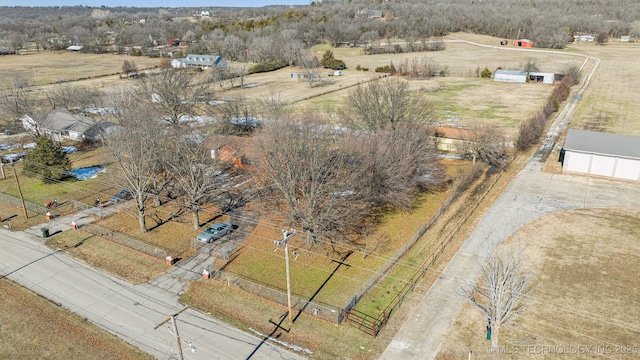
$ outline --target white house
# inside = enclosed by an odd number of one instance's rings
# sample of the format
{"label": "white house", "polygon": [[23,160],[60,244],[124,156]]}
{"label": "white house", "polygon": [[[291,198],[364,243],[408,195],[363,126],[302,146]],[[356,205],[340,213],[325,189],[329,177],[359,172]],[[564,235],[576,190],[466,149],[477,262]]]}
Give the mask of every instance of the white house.
{"label": "white house", "polygon": [[640,137],[606,133],[569,129],[560,157],[563,167],[563,172],[583,174],[629,180],[640,181]]}
{"label": "white house", "polygon": [[171,64],[174,68],[187,67],[199,67],[203,68],[220,67],[227,67],[228,63],[224,59],[219,56],[215,55],[206,55],[190,54],[185,58],[176,59],[172,60]]}
{"label": "white house", "polygon": [[30,132],[48,136],[57,141],[68,140],[80,141],[87,140],[98,140],[105,133],[110,133],[117,128],[116,124],[106,121],[99,121],[87,116],[82,116],[71,114],[67,109],[57,109],[43,116],[43,119],[37,121],[27,114],[21,118],[22,125],[26,130]]}
{"label": "white house", "polygon": [[527,77],[528,73],[523,71],[513,70],[504,70],[500,69],[495,71],[494,76],[494,81],[504,82],[523,83],[527,83]]}

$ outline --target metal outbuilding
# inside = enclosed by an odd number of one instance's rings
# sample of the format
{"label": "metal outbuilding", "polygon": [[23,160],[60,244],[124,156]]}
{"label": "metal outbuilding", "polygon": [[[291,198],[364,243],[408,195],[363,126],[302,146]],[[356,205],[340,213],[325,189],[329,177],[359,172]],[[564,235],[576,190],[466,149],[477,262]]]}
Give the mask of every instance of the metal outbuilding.
{"label": "metal outbuilding", "polygon": [[494,76],[494,81],[504,82],[523,83],[527,83],[527,77],[528,73],[523,71],[511,70],[504,70],[500,69],[495,71]]}
{"label": "metal outbuilding", "polygon": [[547,84],[553,84],[555,79],[555,74],[553,73],[531,72],[528,75],[530,83],[531,82],[541,82]]}
{"label": "metal outbuilding", "polygon": [[636,136],[623,135],[588,131],[569,129],[566,138],[564,146],[561,152],[560,160],[563,165],[563,172],[570,173],[576,173],[636,181],[640,181],[640,137]]}

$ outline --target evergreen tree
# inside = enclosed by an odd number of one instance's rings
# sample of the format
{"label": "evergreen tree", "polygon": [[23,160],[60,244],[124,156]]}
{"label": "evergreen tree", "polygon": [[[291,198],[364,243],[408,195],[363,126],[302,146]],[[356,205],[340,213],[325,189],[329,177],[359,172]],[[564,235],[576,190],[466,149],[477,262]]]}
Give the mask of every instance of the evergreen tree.
{"label": "evergreen tree", "polygon": [[25,157],[23,169],[25,175],[39,178],[45,183],[50,183],[58,181],[67,176],[66,173],[72,169],[71,162],[67,155],[59,144],[46,137],[40,137],[36,142],[36,146],[32,152]]}

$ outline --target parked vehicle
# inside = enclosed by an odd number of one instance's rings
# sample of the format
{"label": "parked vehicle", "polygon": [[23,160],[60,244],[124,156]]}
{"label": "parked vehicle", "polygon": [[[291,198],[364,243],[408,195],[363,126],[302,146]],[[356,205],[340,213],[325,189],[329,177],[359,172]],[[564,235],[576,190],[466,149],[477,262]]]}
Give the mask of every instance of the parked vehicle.
{"label": "parked vehicle", "polygon": [[197,236],[197,240],[204,243],[209,243],[214,241],[231,232],[233,228],[232,224],[227,222],[220,223],[215,223],[207,227],[206,230],[201,233]]}
{"label": "parked vehicle", "polygon": [[112,196],[111,196],[110,200],[112,203],[116,203],[120,201],[124,201],[129,200],[132,198],[132,194],[130,190],[128,189],[124,189],[117,193]]}

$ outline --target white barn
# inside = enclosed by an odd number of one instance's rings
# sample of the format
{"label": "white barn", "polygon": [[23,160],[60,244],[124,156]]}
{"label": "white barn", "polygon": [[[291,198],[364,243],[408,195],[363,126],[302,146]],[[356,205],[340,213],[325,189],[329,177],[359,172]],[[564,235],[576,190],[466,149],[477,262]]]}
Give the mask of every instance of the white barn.
{"label": "white barn", "polygon": [[523,71],[511,70],[506,70],[500,69],[495,71],[494,76],[494,81],[502,82],[525,83],[527,82],[527,77],[528,73]]}
{"label": "white barn", "polygon": [[576,173],[636,181],[640,181],[640,137],[570,129],[567,134],[564,146],[561,152],[561,159],[563,166],[563,172],[570,173]]}
{"label": "white barn", "polygon": [[555,79],[555,74],[553,73],[531,72],[528,75],[530,83],[531,82],[541,82],[547,84],[553,84]]}

